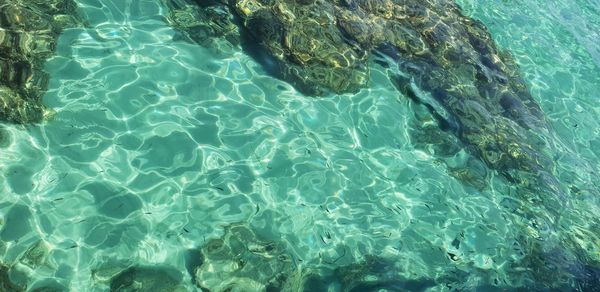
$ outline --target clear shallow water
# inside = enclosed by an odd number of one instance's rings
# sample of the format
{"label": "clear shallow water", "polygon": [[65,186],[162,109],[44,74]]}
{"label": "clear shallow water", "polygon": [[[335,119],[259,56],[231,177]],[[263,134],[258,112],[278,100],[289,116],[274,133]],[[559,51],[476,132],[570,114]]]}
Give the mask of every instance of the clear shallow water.
{"label": "clear shallow water", "polygon": [[[256,62],[235,47],[218,52],[184,41],[165,22],[166,10],[155,1],[78,1],[89,26],[63,32],[56,55],[45,65],[53,80],[44,102],[58,113],[44,125],[26,127],[3,126],[11,141],[2,147],[0,184],[4,195],[0,205],[3,227],[1,233],[3,262],[16,264],[34,282],[52,278],[73,291],[105,291],[109,283],[101,276],[131,264],[168,266],[182,271],[189,289],[194,289],[184,263],[185,252],[221,235],[226,225],[244,221],[263,237],[283,243],[293,257],[309,263],[352,263],[371,253],[396,259],[408,279],[447,277],[452,287],[475,287],[496,281],[510,287],[522,285],[528,275],[516,272],[529,247],[514,246],[515,238],[529,233],[516,223],[522,219],[505,207],[512,187],[483,167],[484,179],[469,185],[456,179],[469,157],[463,152],[443,160],[429,138],[420,139],[432,118],[397,92],[381,68],[372,69],[370,86],[356,94],[315,99],[303,96],[286,83],[268,76]],[[576,4],[564,1],[551,7],[540,1],[459,1],[466,13],[484,22],[499,45],[514,54],[535,98],[539,101],[560,138],[572,152],[597,170],[600,153],[599,115],[600,59],[597,51],[600,3],[580,1]],[[41,239],[48,251],[43,264],[27,267],[20,255]],[[595,201],[585,208],[573,209],[574,213],[595,210]],[[600,241],[589,244],[600,250]],[[567,170],[568,161],[559,164]]]}

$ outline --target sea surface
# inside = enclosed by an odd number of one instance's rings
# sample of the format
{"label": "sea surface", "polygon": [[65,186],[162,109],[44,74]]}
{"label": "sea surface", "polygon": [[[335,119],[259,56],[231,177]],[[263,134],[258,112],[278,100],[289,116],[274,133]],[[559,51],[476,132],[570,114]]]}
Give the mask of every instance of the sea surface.
{"label": "sea surface", "polygon": [[[448,285],[431,289],[470,289],[481,286],[522,287],[533,280],[515,268],[528,252],[527,247],[515,247],[516,238],[528,233],[504,204],[511,197],[511,184],[481,163],[475,166],[481,177],[468,184],[463,177],[473,158],[465,149],[448,149],[451,155],[442,157],[427,129],[434,121],[425,109],[400,94],[389,80],[384,69],[373,63],[368,87],[354,94],[332,95],[319,98],[305,96],[283,81],[269,76],[259,63],[235,46],[204,47],[190,41],[167,23],[168,8],[157,0],[78,0],[79,11],[88,24],[62,32],[55,55],[45,65],[52,80],[43,102],[56,113],[45,123],[30,126],[0,125],[9,139],[0,143],[0,260],[20,271],[12,276],[31,287],[51,282],[73,291],[108,291],[110,283],[100,272],[134,265],[169,267],[181,271],[185,287],[192,292],[196,289],[186,268],[187,252],[223,235],[228,224],[245,224],[265,239],[281,243],[296,262],[350,264],[372,254],[396,260],[405,279],[433,279],[449,273]],[[458,0],[465,14],[484,22],[497,44],[516,59],[524,79],[571,157],[576,157],[600,173],[600,0],[518,0]],[[22,256],[31,246],[44,245],[43,261],[37,265],[23,264]],[[559,168],[577,172],[569,161],[558,161]],[[600,257],[600,241],[590,243]],[[580,208],[568,212],[586,212],[590,209]],[[598,237],[600,230],[587,230]]]}

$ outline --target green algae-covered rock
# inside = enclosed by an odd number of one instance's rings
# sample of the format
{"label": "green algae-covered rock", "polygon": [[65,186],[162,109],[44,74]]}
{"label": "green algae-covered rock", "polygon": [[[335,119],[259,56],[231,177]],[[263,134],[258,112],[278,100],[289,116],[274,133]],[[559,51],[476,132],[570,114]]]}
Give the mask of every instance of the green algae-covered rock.
{"label": "green algae-covered rock", "polygon": [[36,269],[45,262],[48,255],[50,251],[48,244],[43,240],[39,240],[30,246],[21,257],[19,261],[24,265],[25,265],[32,269]]}
{"label": "green algae-covered rock", "polygon": [[[240,32],[240,39],[247,39],[262,58],[270,58],[270,69],[281,78],[293,83],[301,91],[315,95],[334,93],[353,92],[365,85],[368,78],[368,58],[373,53],[386,56],[388,64],[396,74],[390,76],[402,93],[420,103],[427,104],[446,131],[452,132],[488,165],[509,179],[525,186],[538,185],[540,181],[534,176],[523,179],[510,174],[516,172],[536,173],[541,172],[551,173],[553,166],[545,136],[550,130],[539,106],[528,92],[527,87],[518,74],[518,67],[512,58],[498,49],[483,25],[463,15],[454,1],[441,0],[429,1],[355,0],[318,1],[266,0],[233,0],[207,2],[199,1],[194,13],[184,23],[211,23],[210,10],[228,11],[232,15],[226,25],[208,25],[214,28],[227,27],[227,33]],[[557,182],[553,182],[549,175],[553,193],[561,193]],[[239,32],[230,28],[234,23],[239,27]],[[555,194],[550,200],[557,200],[561,194]],[[226,33],[213,33],[209,36],[223,35]]]}
{"label": "green algae-covered rock", "polygon": [[276,243],[262,240],[250,229],[244,225],[236,224],[226,228],[224,237],[211,240],[201,248],[202,264],[196,268],[195,277],[197,285],[201,288],[210,291],[280,291],[288,278],[294,270],[290,256],[286,253],[284,248]]}
{"label": "green algae-covered rock", "polygon": [[368,54],[353,42],[349,43],[340,32],[335,16],[336,8],[334,4],[324,1],[266,1],[249,0],[245,1],[196,1],[199,6],[178,5],[179,1],[166,1],[172,8],[169,19],[174,26],[183,30],[194,40],[203,45],[217,38],[226,39],[236,46],[239,42],[274,74],[294,84],[298,90],[311,95],[322,95],[331,92],[335,93],[354,92],[365,86],[368,79],[368,69],[367,62]]}
{"label": "green algae-covered rock", "polygon": [[10,278],[9,275],[9,269],[6,265],[0,264],[0,291],[7,292],[18,292],[25,291],[24,287],[19,286],[13,283]]}
{"label": "green algae-covered rock", "polygon": [[0,0],[0,121],[23,124],[39,122],[43,119],[46,113],[41,100],[48,83],[48,77],[43,68],[44,61],[55,51],[56,41],[62,29],[77,22],[74,16],[76,5],[72,0],[52,0],[48,1],[36,0],[13,1],[7,0]]}
{"label": "green algae-covered rock", "polygon": [[183,292],[187,291],[183,285],[181,284],[182,276],[180,272],[172,268],[162,267],[131,267],[115,275],[110,282],[110,292],[128,292],[141,291],[164,292]]}
{"label": "green algae-covered rock", "polygon": [[294,83],[299,90],[309,94],[320,95],[329,92],[339,93],[356,91],[361,87],[365,85],[368,78],[367,55],[363,49],[347,41],[338,28],[336,17],[336,8],[334,4],[326,1],[307,2],[283,1],[236,1],[236,7],[244,26],[255,41],[276,60],[282,78]]}
{"label": "green algae-covered rock", "polygon": [[[428,108],[443,130],[454,135],[463,147],[518,188],[515,194],[521,202],[517,211],[525,219],[522,227],[530,232],[531,240],[545,241],[545,246],[535,246],[533,254],[542,255],[564,242],[568,254],[591,266],[600,266],[596,247],[590,249],[578,233],[568,227],[575,219],[564,214],[569,201],[573,203],[582,188],[566,187],[556,177],[555,157],[561,150],[538,104],[531,95],[525,82],[519,74],[518,66],[511,56],[497,47],[486,28],[479,22],[463,15],[458,5],[452,0],[329,0],[227,0],[217,1],[189,0],[197,3],[196,10],[203,11],[216,7],[231,14],[231,23],[237,25],[243,47],[267,67],[274,75],[295,85],[300,91],[312,95],[353,92],[365,86],[368,79],[368,59],[374,57],[388,67],[389,76],[403,95]],[[586,191],[597,197],[600,193],[591,182],[584,182]],[[471,180],[477,179],[470,174],[456,173],[456,177]],[[581,215],[591,222],[598,223],[598,219],[588,215]],[[199,12],[199,19],[206,22],[208,18]]]}
{"label": "green algae-covered rock", "polygon": [[400,274],[403,270],[392,260],[371,255],[367,255],[363,261],[344,266],[339,267],[335,269],[335,276],[336,280],[340,285],[341,291],[422,291],[437,285],[433,280],[427,279],[409,280],[403,278]]}
{"label": "green algae-covered rock", "polygon": [[233,21],[233,15],[227,6],[223,5],[212,5],[208,6],[203,9],[197,9],[197,7],[192,5],[176,5],[176,3],[170,2],[171,9],[168,16],[168,20],[177,28],[184,31],[195,41],[205,46],[209,46],[214,42],[216,38],[223,38],[234,44],[238,45],[240,36],[238,26]]}
{"label": "green algae-covered rock", "polygon": [[44,108],[40,101],[27,99],[8,87],[0,86],[0,120],[17,123],[23,123],[23,124],[42,121],[44,113]]}

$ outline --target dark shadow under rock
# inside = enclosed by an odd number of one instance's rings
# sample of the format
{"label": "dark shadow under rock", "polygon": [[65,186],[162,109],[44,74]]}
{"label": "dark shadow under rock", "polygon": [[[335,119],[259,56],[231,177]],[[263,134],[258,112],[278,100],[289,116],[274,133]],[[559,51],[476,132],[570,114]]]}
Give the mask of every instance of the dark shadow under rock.
{"label": "dark shadow under rock", "polygon": [[9,276],[9,269],[6,265],[0,264],[0,291],[5,292],[21,292],[26,290],[24,288],[17,285],[12,282]]}

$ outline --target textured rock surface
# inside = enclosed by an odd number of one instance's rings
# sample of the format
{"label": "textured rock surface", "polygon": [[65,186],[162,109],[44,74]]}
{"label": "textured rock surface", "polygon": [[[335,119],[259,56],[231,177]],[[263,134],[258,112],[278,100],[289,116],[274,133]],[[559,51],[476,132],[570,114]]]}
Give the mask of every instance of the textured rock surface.
{"label": "textured rock surface", "polygon": [[181,272],[171,268],[147,267],[130,267],[113,277],[110,282],[110,291],[118,292],[135,291],[177,292],[183,292],[187,290],[181,284]]}
{"label": "textured rock surface", "polygon": [[[301,90],[310,94],[353,92],[365,85],[368,78],[367,58],[374,53],[386,56],[387,66],[394,67],[392,78],[404,94],[429,106],[445,130],[452,131],[487,163],[509,179],[525,185],[548,184],[553,188],[558,188],[558,184],[547,171],[553,168],[552,160],[543,149],[547,143],[548,128],[542,112],[519,75],[517,66],[510,56],[499,51],[483,25],[462,15],[458,6],[451,1],[440,0],[422,1],[360,0],[316,1],[297,1],[239,0],[226,3],[217,1],[205,2],[195,9],[188,7],[174,12],[173,22],[191,34],[193,39],[201,42],[210,37],[223,36],[233,40],[238,31],[232,28],[235,22],[240,28],[241,38],[249,39],[263,55],[267,55],[276,62],[275,74],[292,83]],[[215,21],[212,11],[221,11],[219,21]],[[196,32],[198,26],[204,27],[202,34]],[[540,171],[542,176],[525,175]],[[224,12],[231,12],[227,18]]]}
{"label": "textured rock surface", "polygon": [[18,286],[11,281],[9,275],[9,269],[6,265],[0,264],[0,291],[11,292],[17,292],[24,291],[26,290],[22,287]]}
{"label": "textured rock surface", "polygon": [[280,291],[289,276],[294,271],[291,259],[284,249],[275,243],[261,240],[254,232],[244,225],[233,225],[226,228],[224,237],[209,241],[201,248],[202,263],[196,270],[195,278],[198,286],[209,291]]}
{"label": "textured rock surface", "polygon": [[45,114],[41,99],[47,86],[48,76],[43,70],[44,61],[53,53],[58,35],[63,28],[76,22],[73,16],[77,7],[72,0],[52,0],[48,1],[34,0],[13,1],[9,0],[0,0],[0,120],[15,123],[28,123],[41,121]]}
{"label": "textured rock surface", "polygon": [[[541,276],[561,266],[552,261],[581,261],[597,267],[600,263],[597,251],[587,243],[597,241],[595,234],[581,234],[568,226],[583,219],[568,215],[569,201],[579,204],[578,197],[598,195],[599,186],[593,181],[583,182],[584,187],[565,188],[571,182],[559,182],[555,173],[555,156],[562,152],[560,143],[551,130],[540,108],[519,74],[517,65],[510,55],[498,49],[486,28],[479,22],[463,15],[459,7],[452,0],[421,0],[254,0],[206,1],[196,0],[199,12],[211,8],[231,12],[227,25],[236,24],[246,49],[259,53],[258,62],[265,59],[276,66],[269,66],[275,75],[295,85],[299,90],[312,95],[353,92],[366,85],[368,78],[368,61],[373,60],[388,68],[388,76],[405,96],[426,107],[444,131],[451,133],[474,155],[518,188],[514,195],[520,200],[513,211],[523,217],[521,224],[529,236],[520,240],[538,253],[532,256],[532,266],[544,267],[534,272]],[[454,173],[457,178],[476,182],[477,178],[471,173]],[[213,30],[213,36],[224,35],[218,30]],[[589,215],[588,222],[598,222]],[[579,266],[571,270],[582,270]]]}
{"label": "textured rock surface", "polygon": [[371,291],[386,289],[390,291],[411,290],[421,290],[438,285],[434,280],[407,280],[400,276],[403,268],[396,265],[393,260],[367,255],[365,259],[348,265],[337,266],[332,264],[305,263],[302,267],[292,260],[291,256],[285,247],[276,243],[263,240],[244,224],[234,224],[226,228],[223,237],[209,241],[200,249],[201,263],[196,269],[195,279],[198,286],[205,291],[336,291],[341,288],[341,291]]}

